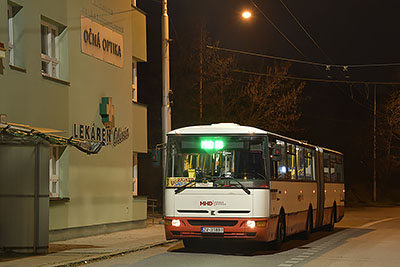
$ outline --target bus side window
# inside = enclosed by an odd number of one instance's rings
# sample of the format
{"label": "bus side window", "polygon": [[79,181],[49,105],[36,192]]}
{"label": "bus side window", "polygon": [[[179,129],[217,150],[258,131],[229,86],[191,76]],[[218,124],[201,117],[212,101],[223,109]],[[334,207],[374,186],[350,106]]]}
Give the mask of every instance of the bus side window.
{"label": "bus side window", "polygon": [[304,151],[304,147],[298,146],[296,146],[296,155],[297,169],[298,179],[300,180],[304,180],[305,178],[305,164]]}
{"label": "bus side window", "polygon": [[280,148],[280,160],[273,160],[273,157],[271,153],[271,174],[273,179],[287,179],[288,175],[287,174],[287,163],[286,165],[287,159],[287,155],[286,151],[285,142],[284,142],[280,140],[276,140],[276,142],[272,142],[269,146],[271,148],[270,152],[271,150],[277,147]]}
{"label": "bus side window", "polygon": [[344,181],[343,166],[343,160],[342,156],[338,155],[337,154],[336,159],[335,169],[337,181],[338,182],[342,183]]}
{"label": "bus side window", "polygon": [[287,143],[287,159],[288,159],[287,163],[288,163],[287,165],[289,177],[292,180],[297,178],[296,171],[296,156],[295,145]]}
{"label": "bus side window", "polygon": [[334,154],[330,154],[330,181],[333,182],[337,182],[336,171],[335,173],[336,161],[336,156]]}
{"label": "bus side window", "polygon": [[305,151],[305,179],[309,181],[311,181],[313,180],[312,165],[312,153],[311,149],[306,148]]}
{"label": "bus side window", "polygon": [[329,164],[330,163],[329,158],[329,154],[327,153],[323,153],[323,170],[324,178],[325,182],[329,182],[330,181]]}

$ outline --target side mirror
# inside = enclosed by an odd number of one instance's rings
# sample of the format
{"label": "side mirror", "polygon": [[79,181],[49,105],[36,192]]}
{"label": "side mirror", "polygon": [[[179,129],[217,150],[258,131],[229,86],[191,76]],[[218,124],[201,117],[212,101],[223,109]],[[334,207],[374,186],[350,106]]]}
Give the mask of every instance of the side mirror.
{"label": "side mirror", "polygon": [[276,144],[275,144],[272,149],[271,153],[271,157],[273,161],[280,161],[282,157],[281,154],[281,146]]}
{"label": "side mirror", "polygon": [[161,155],[161,150],[160,150],[156,148],[155,147],[152,151],[152,166],[155,167],[160,167]]}

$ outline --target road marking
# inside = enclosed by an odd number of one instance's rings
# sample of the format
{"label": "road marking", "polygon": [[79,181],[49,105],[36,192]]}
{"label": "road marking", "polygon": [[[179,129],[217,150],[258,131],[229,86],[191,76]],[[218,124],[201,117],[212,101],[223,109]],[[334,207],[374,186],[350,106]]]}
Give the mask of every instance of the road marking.
{"label": "road marking", "polygon": [[308,258],[310,256],[308,255],[299,255],[297,256],[296,257]]}
{"label": "road marking", "polygon": [[288,260],[290,261],[285,261],[285,263],[294,264],[299,263],[299,261]]}
{"label": "road marking", "polygon": [[291,260],[295,260],[299,261],[304,260],[304,258],[300,258],[294,257],[296,258],[292,258]]}
{"label": "road marking", "polygon": [[304,252],[301,254],[308,255],[313,255],[315,253],[309,252]]}
{"label": "road marking", "polygon": [[290,267],[294,264],[281,264],[277,266],[287,267]]}
{"label": "road marking", "polygon": [[390,218],[383,219],[381,220],[375,221],[362,225],[361,228],[367,228],[373,225],[388,221],[400,218],[400,217],[392,217]]}

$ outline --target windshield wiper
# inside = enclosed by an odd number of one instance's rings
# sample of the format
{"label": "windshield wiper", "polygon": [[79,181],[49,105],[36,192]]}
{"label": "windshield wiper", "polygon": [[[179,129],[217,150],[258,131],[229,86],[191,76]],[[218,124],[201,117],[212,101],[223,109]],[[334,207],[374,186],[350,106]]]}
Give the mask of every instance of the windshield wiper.
{"label": "windshield wiper", "polygon": [[200,182],[203,180],[195,178],[194,180],[176,189],[175,190],[175,194],[177,194],[183,191],[190,185],[191,185],[196,182]]}
{"label": "windshield wiper", "polygon": [[232,177],[221,177],[221,179],[226,179],[235,181],[236,183],[240,185],[243,190],[244,191],[248,194],[250,195],[251,193],[249,189],[236,179]]}

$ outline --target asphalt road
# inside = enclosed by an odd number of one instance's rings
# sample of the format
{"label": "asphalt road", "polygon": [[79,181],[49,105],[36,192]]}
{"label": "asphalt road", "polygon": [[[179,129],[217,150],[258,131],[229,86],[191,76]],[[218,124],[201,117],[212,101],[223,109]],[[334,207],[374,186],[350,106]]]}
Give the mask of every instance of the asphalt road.
{"label": "asphalt road", "polygon": [[287,240],[279,251],[273,250],[266,244],[257,244],[246,242],[239,242],[215,241],[206,243],[203,248],[194,250],[184,249],[182,242],[177,242],[171,245],[154,248],[90,264],[88,266],[133,266],[137,267],[144,266],[225,266],[229,267],[238,266],[278,266],[282,267],[311,266],[400,266],[400,207],[376,208],[367,208],[347,209],[344,220],[337,224],[334,232],[319,231],[312,234],[308,240],[302,240],[299,235],[291,237]]}

